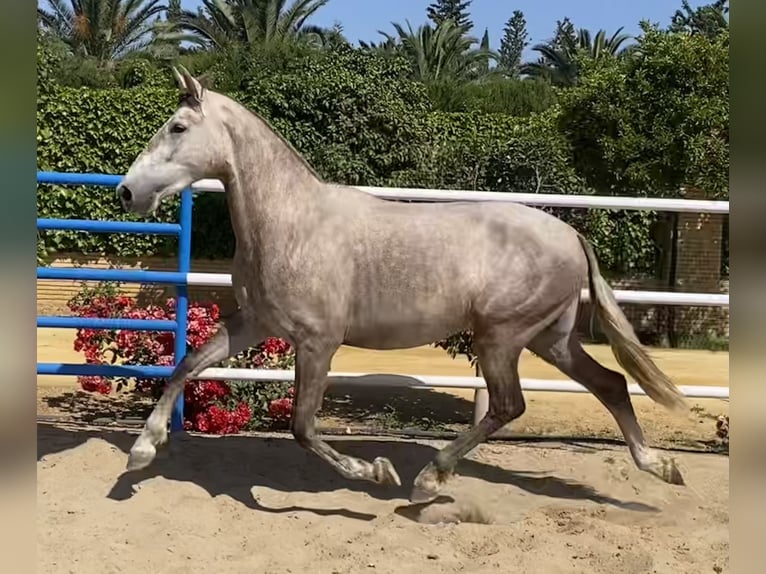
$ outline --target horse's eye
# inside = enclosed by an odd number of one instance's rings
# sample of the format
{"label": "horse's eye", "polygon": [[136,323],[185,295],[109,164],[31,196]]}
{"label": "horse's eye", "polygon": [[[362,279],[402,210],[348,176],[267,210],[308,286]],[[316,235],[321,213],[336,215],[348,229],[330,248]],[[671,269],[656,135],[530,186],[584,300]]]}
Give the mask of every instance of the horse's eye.
{"label": "horse's eye", "polygon": [[181,124],[174,124],[171,128],[171,132],[174,133],[181,133],[185,131],[186,131],[187,127]]}

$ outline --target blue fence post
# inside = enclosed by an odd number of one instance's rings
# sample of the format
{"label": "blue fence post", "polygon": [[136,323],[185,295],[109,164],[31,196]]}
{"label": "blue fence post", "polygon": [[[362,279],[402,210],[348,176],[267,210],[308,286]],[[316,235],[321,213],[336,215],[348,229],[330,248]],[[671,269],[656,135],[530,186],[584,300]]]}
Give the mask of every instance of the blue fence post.
{"label": "blue fence post", "polygon": [[[191,243],[193,198],[191,189],[182,191],[179,223],[124,222],[37,218],[37,228],[44,230],[64,230],[97,233],[124,233],[177,235],[179,239],[178,252],[179,263],[177,272],[93,269],[37,267],[37,279],[73,279],[97,281],[118,281],[140,283],[172,284],[176,286],[176,321],[37,316],[37,327],[111,329],[121,329],[175,332],[174,363],[179,364],[186,354],[188,303],[188,276],[191,266]],[[139,365],[110,365],[43,363],[37,362],[37,374],[168,378],[172,373],[174,367]],[[121,175],[47,172],[37,171],[37,184],[76,185],[86,185],[114,187],[123,179]],[[182,392],[171,411],[170,432],[182,430],[184,419],[184,397]]]}
{"label": "blue fence post", "polygon": [[[190,273],[191,261],[191,242],[193,198],[191,189],[182,191],[180,213],[180,219],[181,231],[179,237],[178,260],[178,272],[184,275]],[[176,285],[176,321],[174,359],[176,366],[180,363],[186,353],[188,302],[188,284]],[[175,403],[171,414],[170,429],[171,433],[183,430],[184,426],[184,392],[182,391]]]}

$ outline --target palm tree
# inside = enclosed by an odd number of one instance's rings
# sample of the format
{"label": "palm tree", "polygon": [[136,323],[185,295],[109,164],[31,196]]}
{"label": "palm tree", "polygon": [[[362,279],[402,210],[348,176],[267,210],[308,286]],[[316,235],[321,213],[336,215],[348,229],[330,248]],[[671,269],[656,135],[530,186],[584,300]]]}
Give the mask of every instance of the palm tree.
{"label": "palm tree", "polygon": [[38,20],[41,27],[62,40],[76,54],[93,57],[101,62],[117,59],[135,51],[144,49],[154,41],[153,31],[153,20],[167,8],[159,0],[45,0],[46,8],[38,7]]}
{"label": "palm tree", "polygon": [[623,27],[620,27],[612,36],[607,39],[606,35],[606,31],[602,29],[598,31],[592,41],[590,31],[586,29],[580,29],[578,35],[578,47],[583,50],[586,50],[589,56],[594,59],[599,59],[604,54],[617,57],[626,57],[632,53],[636,44],[625,46],[622,45],[633,37],[631,35],[622,33]]}
{"label": "palm tree", "polygon": [[263,44],[299,41],[303,41],[316,45],[323,45],[327,36],[332,36],[333,41],[337,41],[337,34],[306,23],[310,17],[327,4],[329,0],[293,0],[288,8],[286,0],[202,0],[203,6],[196,11],[182,10],[175,22],[175,34],[178,39],[190,41],[206,48],[221,49],[234,44]]}
{"label": "palm tree", "polygon": [[702,34],[712,39],[724,31],[729,29],[729,0],[716,0],[712,3],[692,9],[688,0],[682,0],[682,10],[677,10],[672,18],[671,24],[669,28],[670,32],[683,32],[693,34]]}
{"label": "palm tree", "polygon": [[326,47],[335,47],[345,45],[350,45],[349,41],[344,34],[343,25],[339,22],[336,21],[330,28],[322,29],[321,33],[322,39],[322,45]]}
{"label": "palm tree", "polygon": [[478,40],[465,34],[463,29],[450,20],[445,20],[434,27],[429,24],[425,24],[413,30],[408,20],[406,30],[401,24],[393,23],[397,35],[380,32],[385,38],[384,49],[400,51],[411,63],[414,78],[421,81],[433,81],[445,79],[470,79],[482,71],[489,59],[497,59],[497,55],[485,46],[474,48]]}
{"label": "palm tree", "polygon": [[593,38],[590,31],[586,29],[579,29],[576,35],[572,36],[565,34],[560,35],[557,41],[552,40],[542,44],[535,45],[532,49],[541,55],[538,62],[528,63],[522,66],[521,73],[528,76],[546,78],[555,85],[570,86],[576,84],[579,76],[579,66],[577,62],[577,55],[583,55],[595,60],[606,57],[624,58],[634,53],[635,45],[623,46],[625,42],[632,38],[629,34],[622,34],[622,26],[612,36],[607,38],[605,29],[599,30]]}
{"label": "palm tree", "polygon": [[359,40],[359,44],[362,49],[373,51],[379,51],[394,52],[401,46],[394,38],[384,34],[383,32],[378,32],[386,36],[386,38],[383,42],[377,43],[372,41],[368,42]]}

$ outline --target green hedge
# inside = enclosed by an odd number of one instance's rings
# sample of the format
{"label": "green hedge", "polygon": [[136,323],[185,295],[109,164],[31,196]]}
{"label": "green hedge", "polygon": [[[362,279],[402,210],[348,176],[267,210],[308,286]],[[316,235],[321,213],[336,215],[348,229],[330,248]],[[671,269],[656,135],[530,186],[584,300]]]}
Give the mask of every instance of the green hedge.
{"label": "green hedge", "polygon": [[[403,78],[402,61],[348,48],[297,58],[276,58],[271,55],[248,54],[239,67],[239,77],[214,65],[209,71],[216,86],[220,82],[231,96],[269,119],[327,180],[348,184],[559,193],[586,193],[588,188],[572,167],[570,145],[557,129],[558,107],[521,118],[505,114],[432,112],[424,86]],[[50,78],[50,54],[38,49],[38,110],[37,114],[38,170],[124,173],[146,142],[174,110],[177,95],[173,89],[150,87],[123,89],[63,88]],[[594,240],[606,268],[617,271],[650,269],[653,258],[649,227],[651,215],[561,210],[557,213],[585,231]],[[175,239],[151,237],[48,232],[40,234],[40,253],[71,252],[125,256],[173,255],[176,250]],[[122,212],[112,189],[39,186],[38,217],[128,220],[134,218]],[[234,243],[222,194],[201,194],[195,201],[192,256],[216,258],[232,256]],[[155,217],[160,221],[176,220],[178,199],[166,202]],[[229,78],[229,84],[216,78],[216,73]]]}
{"label": "green hedge", "polygon": [[[426,140],[427,98],[423,86],[401,78],[400,63],[378,56],[344,50],[274,64],[250,58],[250,70],[242,80],[244,90],[228,92],[231,96],[269,119],[327,180],[360,185],[383,185],[401,172],[415,169]],[[146,142],[174,110],[177,93],[163,88],[102,89],[57,87],[49,76],[51,55],[38,49],[39,89],[37,118],[38,170],[124,173]],[[125,220],[132,218],[122,212],[111,190],[40,186],[38,197],[38,217],[72,217]],[[161,255],[174,253],[174,242],[161,238],[88,235],[62,232],[41,233],[41,252],[67,251],[100,254],[133,255]],[[230,255],[234,244],[229,227],[220,223],[228,220],[223,196],[205,193],[198,198],[193,239],[194,256],[223,257]],[[178,200],[165,203],[156,218],[161,221],[175,218]]]}
{"label": "green hedge", "polygon": [[457,83],[453,81],[435,81],[427,84],[427,91],[435,109],[445,112],[463,112],[500,113],[520,117],[545,111],[556,103],[556,88],[546,81],[526,79],[489,78],[479,82]]}
{"label": "green hedge", "polygon": [[[448,189],[470,189],[505,192],[585,194],[594,192],[573,169],[571,162],[572,152],[570,144],[557,129],[560,111],[556,106],[544,112],[521,118],[500,114],[466,113],[433,113],[429,115],[429,145],[419,167],[402,183],[406,185]],[[571,224],[589,237],[598,252],[604,272],[615,274],[653,273],[657,256],[653,234],[661,221],[656,213],[583,209],[547,209],[550,212]]]}
{"label": "green hedge", "polygon": [[559,130],[576,146],[572,164],[594,187],[613,194],[668,196],[676,195],[681,186],[695,186],[712,199],[727,199],[729,184],[729,35],[728,30],[711,39],[702,34],[676,34],[654,28],[645,23],[640,43],[641,57],[619,60],[607,58],[582,62],[583,76],[578,85],[561,96],[563,112],[559,122]]}
{"label": "green hedge", "polygon": [[[76,172],[124,173],[153,133],[165,121],[176,105],[178,94],[161,89],[106,90],[54,88],[38,96],[37,125],[37,166],[39,170]],[[38,217],[126,220],[137,220],[122,211],[113,190],[104,188],[38,185],[37,207]],[[88,254],[153,255],[174,252],[174,240],[162,237],[84,234],[72,232],[46,232],[40,234],[44,249],[49,253],[60,251],[79,252]],[[163,204],[156,217],[161,221],[174,220],[177,212],[178,198]]]}
{"label": "green hedge", "polygon": [[[213,67],[210,73],[214,85],[228,87],[227,91],[244,105],[268,118],[279,132],[284,135],[326,180],[353,185],[385,185],[416,168],[428,137],[426,120],[429,106],[424,86],[402,77],[406,62],[346,48],[325,52],[307,52],[298,57],[291,53],[245,53],[241,62],[229,57],[220,66],[238,65],[239,76],[232,70]],[[195,212],[194,231],[205,238],[205,245],[195,242],[196,254],[215,258],[233,253],[234,244],[229,228],[220,224],[228,219],[225,203],[220,195],[209,194],[198,199],[201,208]]]}

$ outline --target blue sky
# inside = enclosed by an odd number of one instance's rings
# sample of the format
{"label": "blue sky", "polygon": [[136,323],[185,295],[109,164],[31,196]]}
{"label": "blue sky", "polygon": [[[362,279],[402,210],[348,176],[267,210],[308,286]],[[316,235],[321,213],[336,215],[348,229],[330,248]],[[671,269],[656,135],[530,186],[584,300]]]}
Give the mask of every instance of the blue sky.
{"label": "blue sky", "polygon": [[[489,32],[491,45],[497,49],[505,23],[515,9],[519,9],[525,14],[531,44],[544,41],[553,35],[556,21],[568,15],[576,27],[588,28],[594,32],[602,28],[611,34],[623,25],[625,33],[636,34],[640,31],[639,22],[644,19],[666,26],[671,17],[681,5],[681,0],[517,0],[510,2],[503,0],[473,0],[470,11],[475,26],[472,34],[480,38],[486,28]],[[336,20],[343,25],[344,33],[349,40],[356,44],[359,40],[378,41],[382,38],[377,30],[393,32],[392,22],[410,22],[414,28],[426,21],[426,9],[431,0],[331,0],[310,20],[313,24],[330,27]],[[200,5],[199,0],[183,0],[184,7],[190,8]],[[708,3],[704,0],[691,0],[690,4],[694,7]],[[525,55],[530,58],[533,54],[528,48]]]}

